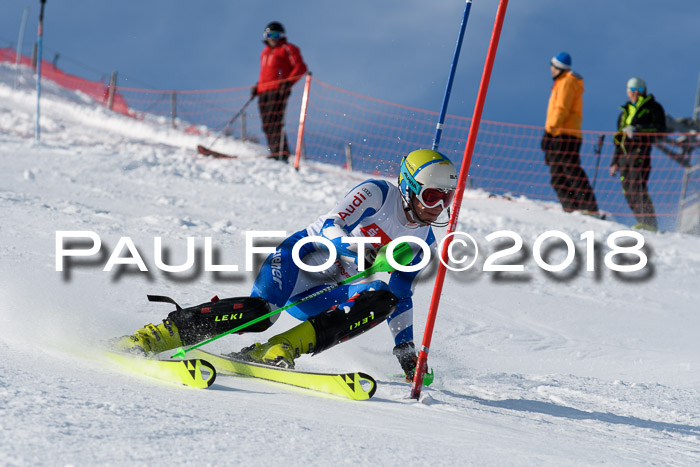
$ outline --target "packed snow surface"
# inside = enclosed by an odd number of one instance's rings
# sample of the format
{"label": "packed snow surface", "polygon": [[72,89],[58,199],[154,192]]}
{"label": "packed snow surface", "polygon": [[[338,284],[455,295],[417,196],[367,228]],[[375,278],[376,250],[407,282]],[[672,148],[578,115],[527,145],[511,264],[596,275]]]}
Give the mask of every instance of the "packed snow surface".
{"label": "packed snow surface", "polygon": [[[216,149],[242,155],[240,160],[213,160],[196,155],[195,145],[209,142],[213,136],[189,136],[156,119],[135,120],[115,114],[45,83],[42,101],[41,143],[34,142],[35,94],[14,88],[14,70],[0,67],[0,447],[1,465],[421,465],[700,465],[700,238],[674,233],[643,233],[648,264],[639,272],[615,273],[605,264],[609,236],[627,227],[577,214],[566,214],[555,204],[487,197],[486,193],[466,193],[457,230],[472,235],[480,248],[476,264],[466,272],[447,272],[428,360],[437,377],[417,401],[409,398],[410,386],[394,376],[401,371],[392,353],[393,341],[385,325],[316,356],[299,358],[298,369],[367,372],[379,381],[378,389],[371,401],[355,402],[249,378],[220,375],[209,390],[195,390],[125,372],[98,355],[103,341],[165,318],[172,306],[146,302],[146,293],[170,296],[183,305],[248,294],[256,272],[245,270],[246,231],[297,231],[327,211],[363,176],[305,164],[297,173],[290,166],[262,158],[263,147],[230,140]],[[154,237],[161,237],[168,264],[184,263],[188,236],[193,238],[201,255],[205,237],[211,237],[217,264],[239,265],[239,272],[208,272],[199,267],[180,273],[167,273],[156,267]],[[576,244],[575,263],[561,272],[548,273],[535,262],[536,239],[552,229],[566,234]],[[101,238],[101,251],[96,256],[68,259],[57,272],[56,231],[90,231]],[[522,249],[494,262],[525,265],[523,272],[483,272],[488,257],[514,244],[505,237],[488,242],[487,235],[509,230],[523,239]],[[204,349],[219,352],[236,350],[291,327],[296,321],[286,314],[263,335],[226,336]],[[435,274],[433,265],[414,295],[416,343],[422,340]],[[142,273],[134,264],[103,270],[123,237],[129,237],[149,270]],[[563,262],[567,253],[561,240],[548,240],[540,253],[551,265]],[[591,245],[580,236],[593,231],[594,271],[586,270]]]}

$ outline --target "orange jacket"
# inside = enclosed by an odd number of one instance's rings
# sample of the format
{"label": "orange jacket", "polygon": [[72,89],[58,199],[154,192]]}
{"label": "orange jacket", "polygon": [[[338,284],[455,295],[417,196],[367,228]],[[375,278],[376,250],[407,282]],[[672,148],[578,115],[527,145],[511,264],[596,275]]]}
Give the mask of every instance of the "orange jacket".
{"label": "orange jacket", "polygon": [[582,95],[584,91],[583,78],[574,72],[564,71],[560,76],[555,79],[549,101],[545,129],[546,132],[554,136],[558,136],[562,134],[566,134],[581,138],[582,107],[583,107]]}
{"label": "orange jacket", "polygon": [[299,48],[283,39],[273,48],[268,45],[266,45],[261,54],[261,64],[259,78],[257,85],[257,93],[280,88],[280,80],[284,80],[289,78],[289,86],[298,81],[307,70],[307,67],[301,56]]}

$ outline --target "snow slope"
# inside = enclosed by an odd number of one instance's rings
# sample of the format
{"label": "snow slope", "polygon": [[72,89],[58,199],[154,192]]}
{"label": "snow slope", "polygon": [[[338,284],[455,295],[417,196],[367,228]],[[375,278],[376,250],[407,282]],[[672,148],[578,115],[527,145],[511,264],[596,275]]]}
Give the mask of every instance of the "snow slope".
{"label": "snow slope", "polygon": [[[214,296],[247,296],[255,273],[244,271],[246,230],[298,230],[314,220],[357,182],[355,178],[319,167],[303,166],[298,174],[285,164],[258,158],[262,147],[231,141],[218,148],[248,156],[240,161],[204,160],[193,150],[202,140],[151,121],[138,121],[111,114],[85,100],[82,104],[46,83],[42,103],[42,143],[33,143],[35,96],[13,89],[14,72],[0,66],[0,417],[0,463],[4,465],[195,465],[326,465],[331,464],[434,465],[700,465],[700,281],[700,238],[671,233],[644,234],[650,259],[641,273],[613,274],[603,263],[607,237],[625,226],[562,211],[556,205],[523,200],[507,201],[471,191],[464,201],[459,229],[476,238],[481,256],[470,272],[448,273],[429,357],[438,378],[417,402],[409,398],[409,386],[389,376],[399,371],[385,325],[319,355],[298,360],[299,369],[360,370],[376,377],[380,385],[372,401],[354,402],[245,378],[221,376],[209,390],[193,390],[129,374],[101,359],[95,349],[104,339],[129,333],[148,322],[157,322],[171,310],[168,305],[147,303],[146,293],[169,295],[185,306],[200,303]],[[212,237],[220,264],[238,264],[240,272],[212,273],[198,269],[185,273],[164,273],[155,267],[153,237],[162,237],[172,265],[184,262],[186,237],[194,237],[201,250],[204,237]],[[556,228],[574,239],[582,268],[549,275],[536,265],[532,253],[537,236]],[[94,231],[102,240],[101,256],[75,260],[62,272],[56,272],[55,238],[57,231]],[[525,249],[508,259],[525,265],[524,273],[481,272],[486,256],[504,247],[487,242],[485,236],[503,229],[521,235]],[[120,237],[130,237],[150,270],[145,273],[132,266],[102,271]],[[207,346],[212,351],[232,351],[285,329],[295,322],[286,314],[263,335],[229,336]],[[415,293],[416,339],[422,338],[435,268]],[[599,255],[595,273],[585,271],[585,243],[578,237],[594,230]],[[555,250],[549,263],[562,261],[563,251]]]}

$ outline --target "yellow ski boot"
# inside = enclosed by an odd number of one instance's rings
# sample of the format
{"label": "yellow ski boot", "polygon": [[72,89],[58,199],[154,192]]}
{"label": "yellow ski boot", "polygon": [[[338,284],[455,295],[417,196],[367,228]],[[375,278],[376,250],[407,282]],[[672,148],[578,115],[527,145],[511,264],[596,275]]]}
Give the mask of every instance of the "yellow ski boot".
{"label": "yellow ski boot", "polygon": [[177,327],[169,319],[165,319],[162,324],[157,325],[149,324],[138,330],[133,334],[124,336],[115,340],[112,344],[115,349],[120,351],[145,355],[150,356],[169,350],[177,348],[183,345]]}
{"label": "yellow ski boot", "polygon": [[283,333],[272,337],[264,344],[256,343],[249,347],[243,349],[239,352],[231,355],[237,358],[244,360],[285,368],[293,369],[295,365],[294,360],[302,354],[313,352],[316,345],[316,334],[314,329],[310,322],[306,321]]}
{"label": "yellow ski boot", "polygon": [[654,226],[649,224],[642,223],[638,223],[632,226],[633,229],[642,230],[646,230],[652,232],[658,232],[658,228]]}

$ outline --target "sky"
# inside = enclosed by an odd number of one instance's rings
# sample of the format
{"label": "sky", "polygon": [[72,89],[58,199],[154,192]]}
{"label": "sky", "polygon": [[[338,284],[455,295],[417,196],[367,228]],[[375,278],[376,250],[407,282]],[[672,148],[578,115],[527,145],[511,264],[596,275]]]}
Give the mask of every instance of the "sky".
{"label": "sky", "polygon": [[[425,110],[440,111],[465,3],[457,0],[360,0],[349,2],[314,0],[291,2],[285,0],[184,2],[163,0],[108,2],[47,0],[44,23],[44,58],[52,61],[58,52],[58,66],[90,79],[107,78],[112,71],[118,71],[118,86],[171,90],[219,89],[251,85],[257,80],[262,32],[268,21],[280,21],[285,25],[289,41],[299,46],[310,69],[318,80],[361,94]],[[551,84],[549,58],[564,50],[573,56],[573,69],[585,78],[583,129],[597,131],[613,131],[619,108],[626,100],[625,84],[631,76],[641,76],[669,115],[688,118],[693,112],[700,72],[700,3],[696,0],[591,0],[587,2],[534,0],[509,2],[483,115],[484,120],[543,126]],[[472,4],[448,113],[468,117],[472,114],[498,4],[498,0],[475,0]],[[16,45],[24,9],[30,7],[23,48],[28,54],[37,32],[40,0],[3,0],[0,21],[0,46]]]}

